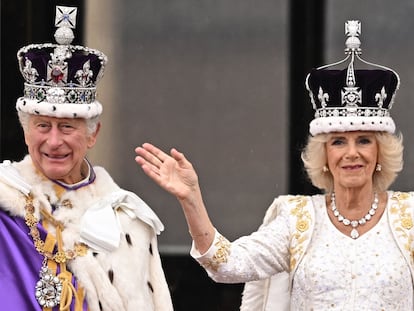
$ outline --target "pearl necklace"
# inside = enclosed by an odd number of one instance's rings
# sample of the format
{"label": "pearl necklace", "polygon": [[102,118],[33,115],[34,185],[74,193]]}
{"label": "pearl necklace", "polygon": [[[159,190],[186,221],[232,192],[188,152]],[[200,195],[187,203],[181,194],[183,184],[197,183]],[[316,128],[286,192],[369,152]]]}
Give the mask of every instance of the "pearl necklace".
{"label": "pearl necklace", "polygon": [[378,202],[379,202],[377,193],[375,191],[374,195],[374,199],[372,204],[371,207],[366,215],[358,220],[350,220],[341,215],[336,206],[335,201],[335,194],[336,193],[332,192],[331,197],[331,209],[335,217],[346,226],[347,226],[351,225],[353,229],[351,231],[350,235],[353,239],[357,239],[360,235],[357,229],[359,225],[364,225],[367,221],[371,220],[372,216],[374,216],[378,207]]}

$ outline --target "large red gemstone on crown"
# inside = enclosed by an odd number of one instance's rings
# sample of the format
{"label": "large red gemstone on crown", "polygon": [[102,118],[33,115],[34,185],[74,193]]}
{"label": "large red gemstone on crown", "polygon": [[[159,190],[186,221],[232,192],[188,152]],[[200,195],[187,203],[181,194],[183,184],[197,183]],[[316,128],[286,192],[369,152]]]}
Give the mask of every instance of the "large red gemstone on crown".
{"label": "large red gemstone on crown", "polygon": [[51,73],[51,77],[54,83],[56,83],[56,84],[62,81],[64,76],[64,74],[60,68],[58,67],[56,67],[52,69]]}

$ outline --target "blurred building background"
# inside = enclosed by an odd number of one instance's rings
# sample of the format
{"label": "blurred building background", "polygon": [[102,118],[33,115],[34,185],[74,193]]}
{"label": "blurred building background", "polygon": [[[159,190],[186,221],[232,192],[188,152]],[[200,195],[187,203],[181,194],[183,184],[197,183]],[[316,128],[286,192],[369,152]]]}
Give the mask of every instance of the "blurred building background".
{"label": "blurred building background", "polygon": [[68,1],[1,0],[1,82],[0,159],[21,159],[26,152],[15,112],[15,100],[22,94],[23,82],[18,71],[16,56],[17,49],[26,44],[53,41],[55,4],[79,7],[76,42],[98,49],[107,54],[109,61],[105,75],[98,88],[98,96],[104,107],[103,126],[97,145],[89,156],[93,163],[104,166],[121,186],[137,193],[156,211],[166,228],[158,240],[176,311],[223,311],[238,310],[243,284],[224,285],[212,282],[201,268],[188,255],[191,243],[183,215],[176,200],[162,191],[145,176],[134,161],[134,148],[147,140],[167,150],[174,146],[183,151],[197,169],[207,207],[217,228],[230,239],[249,233],[259,227],[265,211],[275,196],[288,193],[316,193],[315,189],[308,183],[301,166],[300,151],[306,140],[312,111],[304,85],[305,74],[313,67],[344,58],[344,22],[355,18],[362,22],[362,50],[365,59],[389,66],[399,72],[402,82],[392,113],[398,127],[405,137],[405,169],[392,188],[411,191],[414,172],[414,155],[411,151],[413,109],[411,103],[413,79],[411,75],[414,44],[412,37],[414,2],[409,0],[384,1],[282,0],[169,0],[130,0],[118,1],[104,0]]}

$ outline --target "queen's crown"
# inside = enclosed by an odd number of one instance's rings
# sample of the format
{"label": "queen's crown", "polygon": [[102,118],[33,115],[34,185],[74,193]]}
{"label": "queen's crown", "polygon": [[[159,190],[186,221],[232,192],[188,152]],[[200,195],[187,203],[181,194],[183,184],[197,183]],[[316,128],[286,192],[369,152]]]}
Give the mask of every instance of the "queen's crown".
{"label": "queen's crown", "polygon": [[[398,74],[392,69],[363,60],[360,56],[362,52],[360,45],[361,23],[355,20],[351,20],[345,23],[345,33],[347,37],[345,50],[346,58],[338,62],[320,67],[311,71],[307,76],[305,85],[308,91],[315,114],[310,126],[310,134],[315,135],[321,133],[364,130],[371,131],[385,131],[393,133],[396,129],[389,112],[393,105],[396,92],[399,88],[400,80]],[[364,68],[355,69],[356,60],[360,60]],[[335,69],[332,67],[339,67],[348,61],[348,66],[344,68]]]}

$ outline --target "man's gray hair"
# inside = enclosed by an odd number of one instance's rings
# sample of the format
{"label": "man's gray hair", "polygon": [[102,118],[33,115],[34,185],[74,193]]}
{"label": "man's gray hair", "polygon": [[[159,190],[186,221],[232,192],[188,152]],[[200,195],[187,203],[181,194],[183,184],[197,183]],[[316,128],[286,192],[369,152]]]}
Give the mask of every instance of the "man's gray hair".
{"label": "man's gray hair", "polygon": [[[95,132],[97,128],[98,124],[100,120],[100,116],[99,115],[97,116],[92,118],[84,119],[86,121],[87,129],[89,135]],[[22,111],[18,111],[18,115],[19,121],[24,131],[28,130],[29,121],[31,114]]]}

